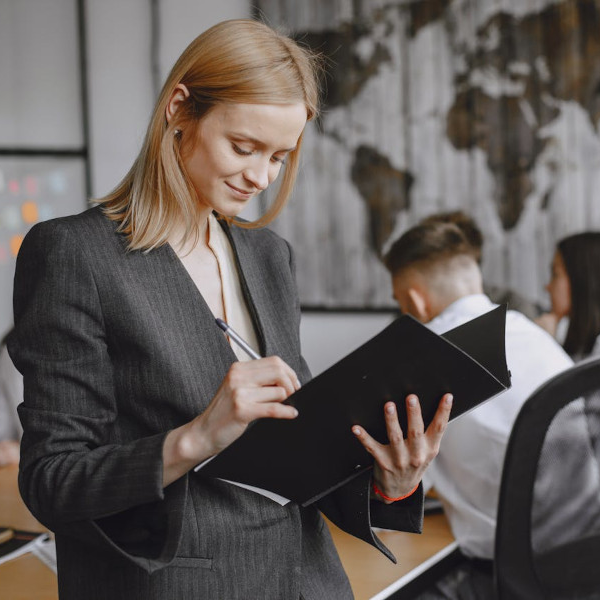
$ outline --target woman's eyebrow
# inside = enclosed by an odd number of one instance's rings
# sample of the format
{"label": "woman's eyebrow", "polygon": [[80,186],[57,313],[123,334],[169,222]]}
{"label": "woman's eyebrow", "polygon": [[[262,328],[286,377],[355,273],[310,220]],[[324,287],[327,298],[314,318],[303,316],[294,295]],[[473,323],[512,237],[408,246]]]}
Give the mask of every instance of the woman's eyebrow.
{"label": "woman's eyebrow", "polygon": [[[240,133],[235,133],[231,135],[234,138],[242,139],[251,143],[259,147],[263,147],[268,146],[264,142],[258,139],[246,134]],[[284,152],[288,153],[294,151],[297,146],[292,146],[294,147],[283,149],[277,150],[277,152]]]}

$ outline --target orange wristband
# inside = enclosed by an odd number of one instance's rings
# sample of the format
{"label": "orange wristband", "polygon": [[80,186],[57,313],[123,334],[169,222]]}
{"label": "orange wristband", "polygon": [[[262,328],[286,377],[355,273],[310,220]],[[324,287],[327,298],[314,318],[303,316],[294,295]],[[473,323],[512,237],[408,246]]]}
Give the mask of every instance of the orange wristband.
{"label": "orange wristband", "polygon": [[373,482],[373,489],[374,493],[378,495],[382,498],[388,501],[393,502],[399,501],[407,498],[413,494],[418,488],[420,484],[418,484],[410,491],[406,494],[396,498],[390,497],[384,494],[377,486],[375,482]]}

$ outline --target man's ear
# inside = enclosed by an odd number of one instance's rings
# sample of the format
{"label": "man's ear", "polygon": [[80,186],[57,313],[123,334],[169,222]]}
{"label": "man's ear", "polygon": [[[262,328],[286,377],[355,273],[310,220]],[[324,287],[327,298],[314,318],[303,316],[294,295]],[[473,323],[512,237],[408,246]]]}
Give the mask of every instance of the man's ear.
{"label": "man's ear", "polygon": [[432,313],[428,298],[426,293],[418,287],[411,287],[407,290],[407,294],[409,303],[409,308],[408,312],[423,323],[427,323],[432,317]]}
{"label": "man's ear", "polygon": [[170,122],[181,103],[185,101],[190,95],[188,90],[185,85],[180,83],[174,89],[172,93],[168,103],[166,107],[165,114],[167,122],[168,124]]}

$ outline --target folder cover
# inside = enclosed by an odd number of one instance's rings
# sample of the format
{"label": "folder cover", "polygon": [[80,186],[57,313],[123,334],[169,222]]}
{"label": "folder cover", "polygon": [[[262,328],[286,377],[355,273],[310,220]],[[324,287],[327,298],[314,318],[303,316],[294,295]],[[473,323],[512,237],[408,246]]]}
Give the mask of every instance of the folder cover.
{"label": "folder cover", "polygon": [[215,457],[200,466],[198,473],[268,490],[307,506],[372,467],[373,459],[351,432],[352,425],[359,424],[381,443],[387,443],[383,406],[388,400],[396,403],[401,428],[406,433],[407,419],[404,399],[410,393],[416,394],[420,400],[425,426],[429,424],[443,395],[449,392],[454,395],[451,420],[510,387],[510,379],[505,356],[505,334],[506,306],[503,305],[440,336],[407,314],[399,317],[373,338],[303,386],[285,401],[298,409],[299,415],[294,420],[261,419],[249,426],[245,433]]}

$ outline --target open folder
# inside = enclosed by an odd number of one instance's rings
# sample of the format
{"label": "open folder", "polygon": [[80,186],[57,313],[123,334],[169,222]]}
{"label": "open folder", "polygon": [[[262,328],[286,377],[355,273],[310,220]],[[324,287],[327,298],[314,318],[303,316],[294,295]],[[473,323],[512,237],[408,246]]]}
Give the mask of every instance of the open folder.
{"label": "open folder", "polygon": [[406,433],[405,397],[410,393],[418,395],[426,427],[432,419],[443,394],[451,392],[454,396],[451,418],[455,418],[510,387],[510,379],[505,356],[505,334],[506,306],[499,307],[440,336],[408,315],[401,316],[370,340],[306,384],[285,401],[298,409],[299,416],[294,420],[262,419],[252,424],[243,435],[220,453],[198,467],[199,475],[224,479],[269,491],[307,506],[372,467],[373,459],[351,432],[352,425],[360,425],[381,443],[387,443],[383,406],[388,401],[395,401],[402,430]]}

